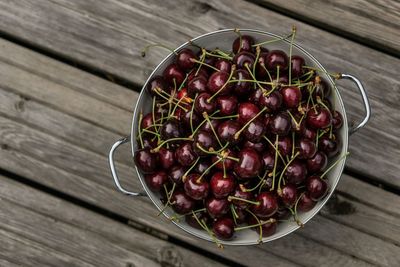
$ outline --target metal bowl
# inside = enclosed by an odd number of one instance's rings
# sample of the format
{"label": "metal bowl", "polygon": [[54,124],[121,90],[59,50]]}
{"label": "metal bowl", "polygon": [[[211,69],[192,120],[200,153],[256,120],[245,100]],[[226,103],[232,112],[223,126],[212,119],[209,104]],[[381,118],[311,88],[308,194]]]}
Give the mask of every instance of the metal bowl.
{"label": "metal bowl", "polygon": [[[145,89],[150,79],[156,75],[162,75],[163,70],[173,61],[174,55],[172,52],[156,67],[144,84],[138,99],[133,116],[131,135],[117,141],[112,147],[109,154],[109,161],[112,174],[115,183],[118,189],[123,193],[132,196],[148,196],[160,212],[163,206],[160,200],[160,196],[150,190],[146,184],[142,173],[135,167],[140,181],[146,193],[138,193],[130,192],[122,188],[119,181],[114,164],[113,155],[118,146],[124,143],[130,142],[133,156],[137,147],[137,142],[136,138],[140,110],[146,113],[151,111],[151,96],[147,93]],[[361,123],[349,130],[347,120],[345,109],[341,96],[335,84],[330,76],[324,73],[325,69],[314,57],[299,45],[293,44],[293,55],[299,55],[305,58],[307,65],[315,67],[322,70],[318,74],[329,82],[332,89],[332,103],[336,109],[343,115],[343,126],[339,132],[342,142],[341,153],[336,157],[341,157],[347,152],[349,135],[353,133],[366,124],[370,116],[370,108],[368,99],[365,91],[360,81],[352,75],[342,74],[341,77],[352,80],[356,85],[362,97],[363,103],[365,107],[365,116]],[[231,50],[231,44],[237,36],[233,29],[226,29],[205,34],[191,40],[193,43],[211,50],[217,47],[227,51]],[[304,224],[317,214],[329,199],[336,187],[340,178],[345,164],[345,160],[339,162],[327,175],[327,179],[330,190],[328,194],[323,200],[319,201],[313,209],[308,212],[299,213],[298,218]],[[250,230],[244,230],[235,233],[234,237],[230,240],[221,240],[220,244],[231,245],[251,245],[258,244],[259,235],[254,231]],[[300,227],[294,222],[283,222],[278,224],[276,233],[271,236],[262,239],[263,242],[268,242],[280,238],[289,234]],[[282,37],[277,35],[263,31],[248,29],[241,29],[240,32],[244,35],[250,35],[258,42]],[[211,237],[204,231],[193,228],[187,224],[182,220],[178,222],[171,220],[175,225],[190,234],[202,239],[212,241]],[[268,44],[268,49],[280,49],[285,51],[289,50],[290,42],[286,40],[281,41]],[[188,41],[176,49],[175,52],[187,47],[195,48]],[[171,208],[167,208],[163,214],[169,219],[174,213]]]}

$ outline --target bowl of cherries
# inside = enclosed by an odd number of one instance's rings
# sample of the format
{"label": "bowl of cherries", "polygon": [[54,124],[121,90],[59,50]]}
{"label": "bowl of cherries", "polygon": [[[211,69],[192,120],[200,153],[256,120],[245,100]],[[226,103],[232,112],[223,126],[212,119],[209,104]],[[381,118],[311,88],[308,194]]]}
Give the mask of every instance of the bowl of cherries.
{"label": "bowl of cherries", "polygon": [[[119,190],[130,196],[147,195],[159,211],[180,228],[197,237],[214,242],[221,248],[223,244],[232,245],[251,245],[271,241],[286,235],[301,227],[323,207],[336,187],[344,168],[349,135],[366,124],[370,115],[368,99],[360,81],[350,74],[330,74],[311,54],[294,42],[296,31],[294,27],[290,35],[282,37],[262,31],[230,29],[213,32],[195,38],[172,51],[155,69],[144,84],[134,111],[131,135],[116,142],[110,150],[109,159],[114,182]],[[113,159],[114,152],[121,144],[130,142],[137,174],[145,193],[130,192],[120,185]],[[344,105],[335,82],[342,78],[350,79],[357,85],[365,106],[366,115],[361,123],[349,130]]]}

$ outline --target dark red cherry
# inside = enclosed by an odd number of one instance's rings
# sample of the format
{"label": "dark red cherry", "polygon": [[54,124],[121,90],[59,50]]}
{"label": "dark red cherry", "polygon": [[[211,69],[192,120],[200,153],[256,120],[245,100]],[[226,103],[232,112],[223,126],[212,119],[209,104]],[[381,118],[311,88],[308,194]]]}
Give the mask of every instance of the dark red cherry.
{"label": "dark red cherry", "polygon": [[317,202],[313,201],[310,197],[309,192],[306,191],[301,195],[297,205],[297,211],[300,211],[305,212],[309,211],[314,208]]}
{"label": "dark red cherry", "polygon": [[238,117],[237,119],[239,123],[244,124],[246,123],[254,117],[260,112],[259,108],[254,104],[249,102],[242,102],[244,103],[240,103],[238,109]]}
{"label": "dark red cherry", "polygon": [[220,199],[215,198],[215,197],[212,196],[205,200],[205,207],[209,215],[213,218],[218,218],[222,217],[229,212],[229,202],[226,198]]}
{"label": "dark red cherry", "polygon": [[262,107],[266,106],[267,108],[268,106],[269,111],[273,112],[277,111],[281,108],[283,100],[282,95],[281,93],[277,91],[273,91],[273,92],[267,95],[261,95],[259,99],[259,105]]}
{"label": "dark red cherry", "polygon": [[307,125],[315,129],[321,129],[329,127],[331,124],[332,118],[330,112],[330,111],[325,108],[318,106],[316,108],[312,108],[307,112],[306,119]]}
{"label": "dark red cherry", "polygon": [[167,83],[162,76],[155,76],[149,81],[146,88],[148,93],[149,93],[153,96],[159,95],[155,92],[156,89],[159,90],[166,92],[169,92]]}
{"label": "dark red cherry", "polygon": [[253,50],[252,44],[253,45],[254,45],[254,41],[253,37],[246,35],[242,35],[242,36],[235,39],[232,45],[232,50],[235,54],[241,51],[245,51],[252,52]]}
{"label": "dark red cherry", "polygon": [[216,140],[214,134],[206,131],[200,130],[198,130],[194,136],[194,140],[193,144],[194,150],[199,156],[206,156],[210,155],[204,152],[199,148],[198,149],[198,145],[200,145],[202,149],[207,150],[207,151],[212,148],[212,149],[216,150]]}
{"label": "dark red cherry", "polygon": [[251,210],[254,214],[263,219],[265,219],[274,215],[278,209],[278,202],[277,198],[275,194],[271,192],[261,192],[255,199],[256,202],[260,202],[256,205],[256,204],[251,206]]}
{"label": "dark red cherry", "polygon": [[[262,237],[267,237],[271,236],[276,233],[277,225],[277,224],[276,220],[267,222],[263,220],[260,220],[261,225]],[[251,217],[253,216],[249,217],[248,225],[257,225],[259,224],[257,220],[253,217]],[[260,227],[258,226],[253,226],[255,227],[251,229],[255,230],[258,233],[260,233]]]}
{"label": "dark red cherry", "polygon": [[219,96],[217,99],[217,105],[219,112],[220,115],[222,116],[226,116],[231,115],[236,113],[238,104],[238,100],[236,96],[232,95],[227,95],[229,96]]}
{"label": "dark red cherry", "polygon": [[177,190],[172,194],[171,199],[171,205],[174,211],[179,214],[185,214],[191,211],[192,211],[195,206],[195,201],[184,193],[184,192],[180,190]]}
{"label": "dark red cherry", "polygon": [[259,105],[260,98],[261,98],[263,94],[263,90],[259,89],[255,90],[251,90],[251,91],[249,90],[248,92],[251,92],[248,98],[248,101],[255,104]]}
{"label": "dark red cherry", "polygon": [[193,199],[197,200],[201,200],[206,198],[208,196],[209,190],[209,184],[205,179],[201,178],[200,179],[200,175],[196,173],[192,173],[187,176],[184,182],[184,189],[187,195]]}
{"label": "dark red cherry", "polygon": [[290,207],[291,207],[296,203],[297,199],[297,189],[295,185],[289,183],[285,185],[280,189],[282,190],[281,193],[280,197],[285,206]]}
{"label": "dark red cherry", "polygon": [[141,149],[135,152],[134,159],[136,165],[139,169],[141,171],[144,173],[152,173],[156,171],[157,167],[158,160],[157,155],[156,153],[152,153],[151,154],[150,149],[144,148],[146,149]]}
{"label": "dark red cherry", "polygon": [[[154,126],[155,122],[153,120],[153,113],[151,112],[147,114],[142,118],[141,125],[141,129],[146,129],[153,132],[156,132],[156,130]],[[154,114],[154,118],[156,121],[160,119],[160,116],[158,114]]]}
{"label": "dark red cherry", "polygon": [[257,118],[249,123],[247,127],[243,130],[243,134],[246,140],[253,142],[260,142],[263,137],[266,131],[264,122],[260,119]]}
{"label": "dark red cherry", "polygon": [[194,163],[198,156],[197,155],[193,149],[192,147],[192,143],[188,142],[183,142],[175,151],[175,157],[178,163],[182,165],[183,166],[190,166]]}
{"label": "dark red cherry", "polygon": [[285,52],[281,50],[273,50],[268,53],[266,63],[266,68],[271,71],[276,71],[279,66],[280,70],[281,71],[286,70],[288,67],[288,62],[289,60]]}
{"label": "dark red cherry", "polygon": [[165,171],[159,171],[154,173],[145,175],[145,179],[146,183],[148,186],[152,191],[157,192],[159,191],[164,187],[162,186],[168,182],[168,177]]}
{"label": "dark red cherry", "polygon": [[174,153],[172,150],[161,147],[158,153],[158,155],[160,164],[163,169],[168,169],[173,166],[173,165],[175,162],[175,158]]}
{"label": "dark red cherry", "polygon": [[207,83],[208,79],[203,76],[198,76],[189,81],[188,84],[187,88],[189,97],[194,98],[196,94],[200,94],[206,92],[207,92]]}
{"label": "dark red cherry", "polygon": [[166,81],[172,86],[174,86],[174,79],[176,84],[177,87],[181,85],[181,84],[185,78],[185,74],[184,71],[182,71],[178,65],[174,63],[172,63],[166,67],[163,73],[163,76]]}
{"label": "dark red cherry", "polygon": [[221,120],[214,119],[210,119],[210,122],[204,122],[200,128],[200,130],[202,130],[208,132],[212,134],[214,134],[212,129],[213,127],[214,131],[217,131],[219,124],[220,126]]}
{"label": "dark red cherry", "polygon": [[213,224],[213,231],[217,238],[222,239],[231,239],[234,233],[234,220],[228,217],[223,217],[225,218],[220,218],[216,220]]}
{"label": "dark red cherry", "polygon": [[193,126],[194,127],[200,123],[202,119],[196,112],[193,112],[193,115],[191,109],[189,109],[186,111],[182,109],[178,109],[176,110],[180,110],[179,115],[179,120],[182,124],[183,128],[184,127],[190,128],[191,122]]}
{"label": "dark red cherry", "polygon": [[208,89],[211,94],[215,94],[219,91],[218,95],[224,95],[229,94],[232,87],[232,83],[227,83],[229,79],[230,75],[228,72],[222,71],[217,71],[219,72],[215,72],[209,77],[207,85]]}
{"label": "dark red cherry", "polygon": [[340,145],[339,141],[336,137],[336,136],[333,138],[332,139],[327,136],[321,136],[323,137],[319,138],[319,149],[324,152],[330,158],[335,156],[339,153],[340,149]]}
{"label": "dark red cherry", "polygon": [[186,70],[187,71],[191,69],[196,65],[195,60],[197,60],[197,57],[193,51],[189,49],[185,48],[180,51],[179,51],[177,56],[176,59],[177,64],[182,70]]}
{"label": "dark red cherry", "polygon": [[328,191],[328,185],[326,181],[319,176],[311,176],[307,178],[306,183],[306,187],[310,198],[315,201],[318,201],[325,197]]}
{"label": "dark red cherry", "polygon": [[228,60],[226,59],[220,58],[215,62],[214,67],[221,71],[229,73],[231,72],[232,63]]}
{"label": "dark red cherry", "polygon": [[291,119],[287,113],[280,113],[276,115],[275,115],[270,123],[269,127],[272,133],[275,134],[282,136],[284,136],[288,135],[291,129]]}
{"label": "dark red cherry", "polygon": [[285,175],[289,183],[298,184],[303,183],[307,175],[307,170],[306,166],[302,161],[295,159],[288,166],[285,172]]}
{"label": "dark red cherry", "polygon": [[286,107],[290,109],[298,107],[302,98],[301,92],[299,88],[294,86],[289,86],[291,87],[285,87],[281,89],[282,96],[283,98],[283,102]]}
{"label": "dark red cherry", "polygon": [[[235,161],[231,159],[227,158],[224,159],[216,164],[215,167],[215,168],[220,170],[224,170],[224,166],[225,166],[225,170],[228,171],[233,170],[235,163]],[[225,153],[230,157],[236,158],[236,153],[232,150],[228,148],[226,150],[225,148]],[[220,156],[218,156],[214,155],[212,158],[212,162],[214,163],[220,159]]]}
{"label": "dark red cherry", "polygon": [[273,118],[273,114],[267,112],[267,113],[264,114],[263,119],[265,126],[267,130],[267,132],[271,130],[270,129],[271,123],[274,117]]}
{"label": "dark red cherry", "polygon": [[252,69],[255,62],[255,55],[249,52],[243,51],[236,54],[233,59],[233,63],[237,66],[238,69],[245,69],[247,70],[246,66],[248,66],[248,68]]}
{"label": "dark red cherry", "polygon": [[240,138],[236,139],[235,138],[235,134],[241,129],[241,125],[236,121],[231,120],[227,120],[222,123],[218,126],[218,131],[217,131],[219,139],[223,143],[229,142],[232,145],[237,144],[240,140]]}
{"label": "dark red cherry", "polygon": [[211,178],[210,183],[211,191],[215,198],[226,198],[235,188],[236,184],[235,179],[231,174],[227,173],[225,178],[223,172],[216,172]]}
{"label": "dark red cherry", "polygon": [[301,138],[297,143],[296,147],[296,151],[300,152],[299,153],[298,158],[301,159],[308,159],[313,157],[317,151],[315,142],[305,138]]}
{"label": "dark red cherry", "polygon": [[143,137],[142,140],[143,138],[143,148],[147,148],[152,149],[156,147],[157,147],[157,140],[155,139]]}
{"label": "dark red cherry", "polygon": [[261,52],[259,56],[256,68],[256,75],[258,79],[267,79],[270,83],[270,79],[266,70],[266,66],[267,62],[268,52]]}
{"label": "dark red cherry", "polygon": [[312,141],[316,139],[317,133],[317,131],[313,129],[308,127],[303,124],[301,128],[300,127],[300,132],[301,136],[307,139],[312,140]]}
{"label": "dark red cherry", "polygon": [[[193,171],[194,172],[202,174],[209,168],[211,164],[209,160],[207,159],[203,159],[199,161],[194,168]],[[209,171],[208,170],[206,174],[205,172],[205,176],[206,178],[209,173]]]}
{"label": "dark red cherry", "polygon": [[[191,213],[185,216],[185,220],[187,224],[195,228],[203,230],[203,228],[198,222],[198,221],[203,222],[207,225],[208,225],[211,223],[211,219],[206,212],[202,211],[198,212],[196,212],[193,214]],[[198,217],[197,218],[197,221],[196,219],[194,216]]]}
{"label": "dark red cherry", "polygon": [[[209,75],[207,71],[206,72],[205,68],[200,68],[199,72],[198,69],[199,68],[196,68],[191,71],[190,71],[188,75],[188,79],[186,80],[190,81],[195,78],[201,76],[207,80],[208,80]],[[197,72],[197,76],[196,74]]]}
{"label": "dark red cherry", "polygon": [[278,140],[278,149],[280,153],[283,157],[288,156],[291,154],[292,150],[292,140],[290,137],[286,136],[284,137],[280,137]]}
{"label": "dark red cherry", "polygon": [[327,155],[323,152],[321,151],[317,151],[315,155],[311,158],[307,160],[306,164],[307,166],[307,168],[310,174],[317,173],[321,171],[326,168],[328,160],[328,159]]}
{"label": "dark red cherry", "polygon": [[304,74],[304,71],[305,61],[303,57],[297,55],[293,55],[291,58],[291,75],[292,79],[295,78],[296,78]]}
{"label": "dark red cherry", "polygon": [[271,74],[273,81],[274,81],[279,84],[287,85],[289,83],[289,79],[287,74],[280,71],[279,77],[278,78],[277,73],[273,73]]}
{"label": "dark red cherry", "polygon": [[252,83],[247,81],[252,79],[248,71],[244,69],[238,69],[237,71],[236,69],[233,76],[236,81],[238,82],[233,83],[233,91],[238,97],[250,95],[248,94],[251,92],[250,88]]}
{"label": "dark red cherry", "polygon": [[261,140],[262,141],[257,142],[253,142],[246,140],[243,144],[243,148],[247,148],[252,149],[260,153],[262,153],[266,148],[266,143]]}
{"label": "dark red cherry", "polygon": [[333,110],[332,119],[332,123],[333,129],[338,130],[342,127],[343,123],[343,118],[340,112],[339,112],[335,110],[334,112]]}
{"label": "dark red cherry", "polygon": [[212,96],[210,94],[206,93],[202,93],[195,99],[194,103],[194,107],[195,111],[201,114],[204,112],[206,112],[208,114],[213,113],[216,109],[216,103],[214,99],[212,99],[209,103],[208,99]]}
{"label": "dark red cherry", "polygon": [[231,202],[237,207],[241,209],[245,209],[249,207],[250,205],[250,203],[245,201],[239,200],[241,199],[251,201],[254,197],[252,192],[248,191],[246,191],[246,188],[242,185],[238,185],[232,195],[237,199],[232,199]]}
{"label": "dark red cherry", "polygon": [[175,165],[171,167],[168,172],[168,177],[170,181],[179,185],[182,184],[182,176],[184,175],[185,171],[185,169],[180,165]]}
{"label": "dark red cherry", "polygon": [[175,119],[169,119],[168,121],[164,122],[160,130],[160,132],[162,140],[168,140],[172,138],[176,138],[181,137],[182,131],[181,133],[181,128],[179,124],[179,121]]}
{"label": "dark red cherry", "polygon": [[234,169],[235,173],[241,178],[249,178],[256,177],[260,172],[262,168],[262,162],[259,153],[258,154],[255,150],[249,149],[242,149],[239,153],[239,161],[235,164]]}

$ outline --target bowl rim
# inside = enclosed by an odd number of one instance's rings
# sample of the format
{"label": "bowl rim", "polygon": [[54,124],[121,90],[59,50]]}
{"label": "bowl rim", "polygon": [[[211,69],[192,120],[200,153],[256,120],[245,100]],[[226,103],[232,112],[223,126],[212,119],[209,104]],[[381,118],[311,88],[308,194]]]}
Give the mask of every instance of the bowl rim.
{"label": "bowl rim", "polygon": [[[154,69],[148,77],[143,86],[138,96],[133,115],[130,138],[132,155],[134,158],[135,152],[134,150],[135,138],[134,127],[138,117],[139,108],[138,104],[146,93],[146,87],[148,83],[153,77],[162,65],[173,56],[175,52],[178,52],[182,49],[192,45],[191,43],[202,38],[227,32],[233,32],[237,30],[244,34],[249,33],[261,34],[275,38],[279,38],[290,45],[290,42],[281,36],[265,31],[255,29],[241,28],[229,28],[210,32],[200,35],[180,45],[165,57]],[[325,198],[319,201],[321,207],[315,207],[311,210],[312,212],[306,220],[302,221],[303,226],[309,221],[323,208],[334,192],[341,178],[347,157],[345,158],[335,167],[340,169],[339,174],[334,181],[333,185]],[[341,155],[348,150],[348,123],[344,104],[340,93],[331,76],[327,75],[328,80],[335,90],[337,94],[343,120],[343,130],[344,134],[342,139],[343,143],[343,149],[340,154]],[[143,176],[135,164],[135,169],[140,182],[146,193],[158,210],[161,211],[163,207],[160,207],[156,201],[152,197],[154,193],[150,191],[145,182]],[[203,240],[213,242],[213,240],[210,236],[205,237],[192,230],[192,227],[187,227],[174,220],[169,220],[178,227],[186,232]],[[261,243],[257,240],[240,242],[236,240],[224,240],[218,239],[219,243],[223,245],[237,246],[250,245],[256,245]],[[293,46],[300,50],[302,52],[318,66],[318,68],[327,73],[326,69],[323,66],[314,56],[297,43],[293,43]],[[265,237],[262,238],[262,243],[266,243],[283,237],[301,228],[302,227],[297,225],[292,229],[275,236]],[[163,214],[167,219],[171,219],[164,211]]]}

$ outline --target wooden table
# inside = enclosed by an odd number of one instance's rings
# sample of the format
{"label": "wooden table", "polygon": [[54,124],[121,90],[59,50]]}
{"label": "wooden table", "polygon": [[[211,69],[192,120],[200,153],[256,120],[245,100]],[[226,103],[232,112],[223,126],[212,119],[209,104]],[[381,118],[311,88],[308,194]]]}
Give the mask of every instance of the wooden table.
{"label": "wooden table", "polygon": [[[0,262],[0,266],[278,266],[400,266],[400,109],[400,83],[399,79],[400,55],[400,3],[394,0],[317,1],[295,0],[277,1],[263,0],[253,1],[235,0],[231,1],[201,0],[192,1],[96,0],[0,0]],[[139,52],[147,43],[162,42],[173,47],[195,36],[221,28],[255,28],[281,34],[286,34],[294,23],[298,29],[298,41],[332,71],[345,71],[359,77],[367,88],[372,108],[372,118],[367,126],[351,137],[350,146],[351,155],[338,188],[327,206],[301,230],[274,242],[252,247],[227,247],[221,252],[212,244],[191,237],[156,214],[154,207],[147,198],[132,199],[121,194],[113,187],[107,161],[107,154],[113,141],[129,133],[131,116],[141,86],[152,69],[167,52],[155,49],[144,61]],[[130,152],[127,146],[118,151],[117,168],[127,187],[138,189],[140,185],[134,171]],[[351,83],[340,82],[340,87],[351,121],[358,121],[364,113],[359,96]]]}

